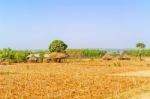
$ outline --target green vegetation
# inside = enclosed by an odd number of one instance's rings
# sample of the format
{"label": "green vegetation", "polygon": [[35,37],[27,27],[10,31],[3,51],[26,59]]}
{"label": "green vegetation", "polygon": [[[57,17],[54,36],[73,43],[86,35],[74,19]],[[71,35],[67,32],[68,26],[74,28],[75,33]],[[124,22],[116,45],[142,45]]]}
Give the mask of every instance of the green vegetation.
{"label": "green vegetation", "polygon": [[[0,59],[10,59],[11,61],[12,62],[17,63],[21,62],[25,62],[27,57],[30,53],[35,53],[40,54],[40,60],[43,60],[44,56],[44,54],[49,53],[49,51],[47,50],[39,50],[35,51],[21,50],[13,50],[9,48],[4,48],[6,49],[0,50]],[[67,49],[66,52],[70,57],[70,58],[74,59],[72,58],[98,58],[103,56],[106,52],[106,51],[94,49]],[[129,55],[136,57],[139,55],[139,50],[128,50]],[[145,49],[141,50],[142,57],[143,56],[150,56],[150,49]],[[116,56],[120,54],[117,52],[112,52],[112,56]]]}
{"label": "green vegetation", "polygon": [[70,58],[90,58],[94,57],[94,58],[98,57],[102,57],[106,52],[106,51],[95,49],[68,49],[67,52],[69,54]]}
{"label": "green vegetation", "polygon": [[105,55],[106,51],[93,49],[86,49],[82,50],[82,57],[86,58],[95,57],[103,57],[101,56]]}
{"label": "green vegetation", "polygon": [[50,44],[49,49],[49,51],[52,52],[64,52],[67,48],[68,47],[67,44],[66,45],[63,41],[59,40],[55,40]]}
{"label": "green vegetation", "polygon": [[[40,57],[41,63],[44,58],[44,55],[50,52],[65,52],[71,57],[68,57],[73,59],[76,58],[91,58],[89,59],[98,58],[104,56],[106,53],[106,51],[97,49],[67,49],[68,46],[63,41],[59,40],[54,40],[50,45],[48,50],[38,50],[34,51],[22,50],[13,50],[9,48],[5,48],[1,50],[0,51],[0,61],[2,61],[4,59],[11,60],[11,62],[16,63],[22,62],[26,62],[27,60],[27,56],[32,53],[35,53],[40,55]],[[136,46],[139,50],[127,50],[128,54],[132,56],[135,56],[136,58],[138,55],[141,60],[141,56],[150,56],[150,49],[143,49],[145,48],[145,44],[141,43],[137,43]],[[115,52],[112,52],[111,55],[115,57],[119,55],[119,51]]]}
{"label": "green vegetation", "polygon": [[1,58],[14,59],[15,57],[15,52],[9,48],[5,48],[2,50],[0,50],[0,58]]}
{"label": "green vegetation", "polygon": [[[150,49],[144,49],[140,51],[140,52],[142,55],[143,56],[150,56]],[[137,56],[135,57],[139,56],[139,51],[140,50],[129,50],[128,53],[132,56]]]}
{"label": "green vegetation", "polygon": [[141,59],[142,55],[142,52],[141,51],[146,47],[144,43],[137,43],[136,46],[139,50],[139,55],[138,53],[139,59],[139,60],[143,60]]}
{"label": "green vegetation", "polygon": [[1,50],[0,51],[0,59],[9,59],[13,62],[15,63],[19,62],[23,62],[26,61],[26,57],[31,53],[31,51],[23,50],[25,51],[21,50],[16,51],[18,50],[13,50],[9,48],[5,48]]}
{"label": "green vegetation", "polygon": [[140,49],[144,49],[146,47],[144,43],[138,43],[137,42],[136,47]]}
{"label": "green vegetation", "polygon": [[66,51],[68,54],[70,58],[81,58],[82,56],[82,50],[84,49],[67,49]]}

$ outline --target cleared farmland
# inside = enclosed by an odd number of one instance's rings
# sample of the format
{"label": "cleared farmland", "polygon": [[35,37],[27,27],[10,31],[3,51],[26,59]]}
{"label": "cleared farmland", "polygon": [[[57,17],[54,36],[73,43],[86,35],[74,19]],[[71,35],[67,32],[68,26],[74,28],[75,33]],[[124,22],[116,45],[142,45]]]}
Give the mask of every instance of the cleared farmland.
{"label": "cleared farmland", "polygon": [[[103,61],[98,60],[94,61],[86,61],[82,62],[66,63],[58,64],[60,63],[38,64],[17,64],[4,66],[0,66],[0,98],[5,99],[9,98],[10,99],[22,98],[23,99],[35,98],[50,99],[71,99],[69,98],[78,99],[104,99],[110,97],[114,97],[120,94],[142,86],[150,83],[150,78],[148,77],[129,77],[115,76],[111,76],[111,74],[129,72],[145,70],[150,70],[149,62],[144,62],[122,61],[118,61],[118,63],[115,62],[117,61]],[[121,65],[115,65],[119,63]]]}

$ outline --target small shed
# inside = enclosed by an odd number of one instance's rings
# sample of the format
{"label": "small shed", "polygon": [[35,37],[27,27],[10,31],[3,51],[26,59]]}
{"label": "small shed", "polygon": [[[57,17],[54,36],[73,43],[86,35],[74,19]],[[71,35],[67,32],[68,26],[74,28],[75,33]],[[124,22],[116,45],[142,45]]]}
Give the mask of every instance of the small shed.
{"label": "small shed", "polygon": [[39,62],[40,55],[38,54],[31,54],[27,56],[28,63],[29,62],[33,62],[34,63]]}

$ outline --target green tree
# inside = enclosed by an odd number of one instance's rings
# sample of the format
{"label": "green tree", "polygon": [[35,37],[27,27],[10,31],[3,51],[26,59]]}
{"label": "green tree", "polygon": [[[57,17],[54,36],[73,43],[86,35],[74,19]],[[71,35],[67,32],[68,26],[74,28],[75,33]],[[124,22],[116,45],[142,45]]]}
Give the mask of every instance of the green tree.
{"label": "green tree", "polygon": [[136,46],[139,50],[139,55],[138,55],[141,62],[142,53],[142,50],[147,46],[143,43],[137,43]]}
{"label": "green tree", "polygon": [[10,59],[14,59],[14,51],[12,49],[8,48],[3,48],[5,49],[1,50],[0,54],[0,58]]}
{"label": "green tree", "polygon": [[67,44],[66,45],[63,41],[59,40],[56,40],[52,41],[52,42],[49,47],[49,51],[52,52],[65,52],[65,51],[67,48],[68,47]]}

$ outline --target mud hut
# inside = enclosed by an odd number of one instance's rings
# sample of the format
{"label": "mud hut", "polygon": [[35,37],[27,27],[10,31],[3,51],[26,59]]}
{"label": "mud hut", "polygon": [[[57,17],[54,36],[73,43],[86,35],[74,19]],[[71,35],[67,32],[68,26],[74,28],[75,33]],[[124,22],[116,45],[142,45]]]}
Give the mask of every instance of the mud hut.
{"label": "mud hut", "polygon": [[0,65],[11,65],[11,61],[12,60],[3,58],[1,59],[0,60]]}
{"label": "mud hut", "polygon": [[131,58],[129,54],[128,53],[124,51],[125,52],[120,52],[120,55],[118,56],[118,60],[131,60]]}
{"label": "mud hut", "polygon": [[67,53],[53,52],[54,53],[50,53],[48,58],[50,61],[59,62],[59,63],[63,61],[62,60],[66,59],[69,55]]}
{"label": "mud hut", "polygon": [[40,55],[38,54],[31,54],[27,56],[28,63],[29,62],[33,62],[34,63],[39,62]]}
{"label": "mud hut", "polygon": [[113,56],[112,58],[111,53],[107,53],[101,58],[104,60],[112,60]]}

